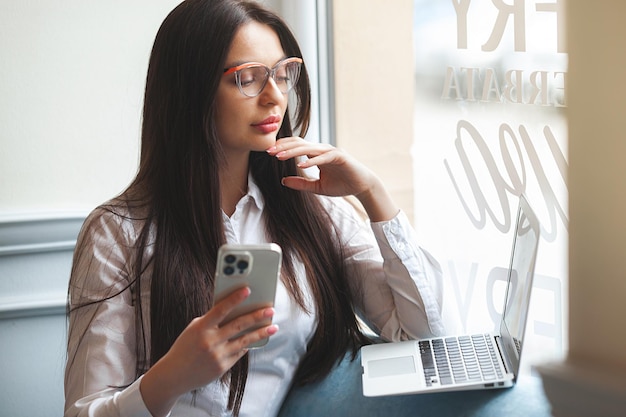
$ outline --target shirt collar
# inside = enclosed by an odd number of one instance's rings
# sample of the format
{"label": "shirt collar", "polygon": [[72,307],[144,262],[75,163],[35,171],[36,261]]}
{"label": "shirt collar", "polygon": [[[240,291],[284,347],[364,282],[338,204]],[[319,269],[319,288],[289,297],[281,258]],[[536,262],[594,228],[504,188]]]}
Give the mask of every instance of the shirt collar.
{"label": "shirt collar", "polygon": [[[260,189],[254,180],[251,174],[249,172],[248,177],[248,189],[246,194],[240,199],[236,205],[235,212],[240,211],[246,211],[245,207],[253,203],[260,212],[264,209],[264,198],[262,193]],[[222,210],[222,216],[224,220],[228,220],[230,218]]]}
{"label": "shirt collar", "polygon": [[248,175],[248,191],[247,195],[251,198],[259,210],[263,210],[264,206],[264,198],[262,193],[260,189],[254,180],[250,172]]}

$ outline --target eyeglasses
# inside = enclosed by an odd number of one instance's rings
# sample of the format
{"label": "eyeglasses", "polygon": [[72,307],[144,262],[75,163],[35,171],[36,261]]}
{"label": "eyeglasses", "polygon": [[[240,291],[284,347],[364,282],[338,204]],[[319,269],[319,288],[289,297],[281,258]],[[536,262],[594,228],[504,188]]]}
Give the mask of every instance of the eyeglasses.
{"label": "eyeglasses", "polygon": [[224,70],[224,75],[234,74],[237,85],[241,93],[248,97],[257,97],[265,87],[269,78],[272,77],[279,90],[284,94],[288,93],[298,81],[303,60],[301,58],[291,57],[278,62],[272,69],[260,63],[252,62],[229,68]]}

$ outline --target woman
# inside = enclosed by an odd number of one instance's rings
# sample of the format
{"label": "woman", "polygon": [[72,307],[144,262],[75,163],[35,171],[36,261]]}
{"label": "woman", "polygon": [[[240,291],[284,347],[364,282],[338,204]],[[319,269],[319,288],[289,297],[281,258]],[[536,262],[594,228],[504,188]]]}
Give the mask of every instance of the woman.
{"label": "woman", "polygon": [[[254,3],[231,0],[187,0],[171,12],[159,29],[150,59],[146,85],[140,167],[134,182],[119,196],[98,208],[86,219],[77,242],[69,289],[68,361],[66,371],[66,416],[116,416],[275,415],[292,383],[305,383],[323,378],[347,351],[355,352],[367,341],[356,319],[358,313],[386,340],[398,340],[441,333],[441,273],[435,260],[418,247],[406,216],[396,207],[379,179],[369,170],[336,147],[303,141],[309,121],[309,82],[298,44],[282,20]],[[283,270],[274,309],[262,309],[222,324],[223,317],[250,294],[246,288],[215,304],[212,295],[217,249],[225,243],[277,242],[283,249]],[[344,199],[332,197],[355,195],[368,215],[368,225]],[[272,316],[273,323],[239,337],[234,335]],[[269,336],[271,341],[263,348],[249,351],[244,347]],[[304,178],[302,169],[318,167],[318,179]],[[293,109],[287,109],[290,95],[294,98]]]}

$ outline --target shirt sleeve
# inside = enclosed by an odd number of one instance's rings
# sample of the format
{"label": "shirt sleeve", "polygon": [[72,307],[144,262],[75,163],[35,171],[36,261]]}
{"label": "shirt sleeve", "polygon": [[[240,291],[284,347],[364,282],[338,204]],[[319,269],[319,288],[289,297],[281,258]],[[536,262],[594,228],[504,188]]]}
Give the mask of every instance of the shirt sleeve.
{"label": "shirt sleeve", "polygon": [[443,290],[442,271],[436,259],[420,246],[415,232],[404,212],[400,211],[395,218],[384,222],[368,223],[340,208],[342,214],[339,227],[344,238],[347,271],[358,312],[365,322],[386,341],[396,341],[441,335],[445,332],[442,316]]}
{"label": "shirt sleeve", "polygon": [[77,241],[69,287],[69,299],[68,356],[65,374],[65,416],[116,417],[135,417],[150,416],[141,396],[139,386],[141,379],[136,379],[137,366],[135,308],[132,303],[129,276],[127,272],[128,258],[128,233],[124,229],[120,217],[98,208],[86,219]]}

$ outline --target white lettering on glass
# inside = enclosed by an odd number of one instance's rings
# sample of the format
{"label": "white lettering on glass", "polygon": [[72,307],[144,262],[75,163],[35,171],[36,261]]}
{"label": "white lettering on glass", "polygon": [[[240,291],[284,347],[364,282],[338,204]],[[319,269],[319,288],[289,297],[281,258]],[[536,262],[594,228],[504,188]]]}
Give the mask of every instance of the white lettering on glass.
{"label": "white lettering on glass", "polygon": [[[511,0],[510,4],[503,0],[491,0],[493,6],[497,12],[497,16],[493,22],[490,36],[480,49],[485,52],[495,51],[501,44],[508,25],[513,24],[514,51],[519,52],[525,52],[527,47],[526,0]],[[457,35],[457,49],[468,49],[468,34],[470,30],[469,13],[472,0],[451,0],[456,13]],[[534,12],[545,12],[554,13],[556,17],[557,38],[556,52],[561,53],[566,52],[564,38],[564,0],[556,0],[552,2],[534,2]],[[485,24],[485,16],[477,16],[474,22],[477,27]],[[531,31],[542,31],[548,28],[541,27],[530,27]]]}
{"label": "white lettering on glass", "polygon": [[446,71],[441,98],[461,100],[472,102],[476,101],[487,102],[524,104],[559,107],[565,107],[565,88],[566,72],[534,71],[527,71],[514,69],[506,71],[500,80],[495,69],[491,68],[482,69],[478,68],[462,67],[457,69],[449,66]]}
{"label": "white lettering on glass", "polygon": [[[567,230],[568,224],[566,211],[561,205],[543,167],[535,146],[525,126],[520,125],[517,132],[505,122],[500,125],[498,134],[501,154],[505,172],[500,172],[494,156],[482,135],[469,121],[461,120],[457,123],[457,136],[455,140],[455,146],[462,168],[461,172],[454,172],[446,159],[444,163],[458,197],[468,217],[477,229],[483,229],[489,219],[500,232],[507,233],[512,227],[512,212],[507,194],[518,195],[526,191],[532,174],[543,195],[549,222],[542,224],[542,237],[548,241],[555,241],[557,233],[559,220]],[[545,140],[551,153],[545,157],[550,157],[557,167],[563,181],[566,182],[567,162],[549,126],[545,126],[543,130]],[[470,160],[466,147],[475,147],[482,158]],[[485,170],[489,173],[488,178],[479,179],[476,172]],[[496,194],[498,201],[490,204],[485,195]],[[462,182],[468,186],[469,194],[463,191]],[[521,150],[525,151],[525,158]],[[489,193],[484,192],[491,188]]]}

